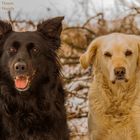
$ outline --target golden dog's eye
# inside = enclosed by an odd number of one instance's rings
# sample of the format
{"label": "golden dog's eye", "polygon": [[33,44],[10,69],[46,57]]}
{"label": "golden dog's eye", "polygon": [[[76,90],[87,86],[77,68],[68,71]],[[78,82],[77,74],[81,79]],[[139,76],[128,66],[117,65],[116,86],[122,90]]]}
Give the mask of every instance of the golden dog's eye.
{"label": "golden dog's eye", "polygon": [[112,57],[112,54],[110,52],[106,52],[105,51],[104,56],[108,57]]}
{"label": "golden dog's eye", "polygon": [[128,50],[125,52],[125,56],[128,56],[132,55],[132,51],[130,50]]}

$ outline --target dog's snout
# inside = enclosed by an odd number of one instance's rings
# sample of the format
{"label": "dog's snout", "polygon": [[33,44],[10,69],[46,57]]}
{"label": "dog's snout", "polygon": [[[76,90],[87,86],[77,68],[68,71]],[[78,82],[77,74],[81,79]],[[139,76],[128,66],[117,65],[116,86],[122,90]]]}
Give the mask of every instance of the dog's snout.
{"label": "dog's snout", "polygon": [[14,64],[14,68],[15,72],[19,73],[23,73],[26,72],[27,68],[27,66],[25,62],[18,62]]}
{"label": "dog's snout", "polygon": [[121,77],[125,75],[126,71],[127,70],[123,67],[118,67],[114,69],[114,73],[117,77]]}

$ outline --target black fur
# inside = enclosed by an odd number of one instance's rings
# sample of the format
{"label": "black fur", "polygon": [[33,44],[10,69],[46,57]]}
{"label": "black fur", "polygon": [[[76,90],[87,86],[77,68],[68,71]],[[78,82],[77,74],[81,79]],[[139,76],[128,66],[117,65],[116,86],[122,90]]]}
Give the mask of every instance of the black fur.
{"label": "black fur", "polygon": [[[37,26],[37,31],[31,32],[16,32],[12,31],[12,27],[7,23],[0,21],[0,30],[1,34],[0,47],[0,140],[68,140],[69,138],[68,130],[66,120],[66,114],[64,104],[65,98],[64,100],[65,93],[62,86],[60,71],[60,67],[56,52],[60,45],[60,35],[62,28],[61,22],[64,17],[58,17],[53,19],[48,20],[41,23]],[[22,91],[18,91],[15,87],[14,78],[17,74],[14,68],[15,63],[19,62],[22,60],[27,64],[26,73],[33,76],[31,82],[29,89]],[[15,51],[12,51],[14,47]],[[33,75],[34,70],[35,74]]]}

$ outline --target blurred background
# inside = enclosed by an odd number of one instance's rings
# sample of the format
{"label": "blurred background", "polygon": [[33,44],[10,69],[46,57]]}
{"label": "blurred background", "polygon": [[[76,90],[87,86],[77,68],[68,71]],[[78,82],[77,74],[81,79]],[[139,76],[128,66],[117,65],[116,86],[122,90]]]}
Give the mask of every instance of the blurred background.
{"label": "blurred background", "polygon": [[92,79],[91,74],[91,70],[90,66],[86,71],[80,67],[79,60],[80,55],[84,52],[91,41],[92,40],[99,36],[107,34],[114,32],[120,32],[130,34],[140,34],[140,0],[23,0],[0,0],[0,19],[9,21],[13,25],[13,29],[17,31],[32,31],[36,29],[37,23],[43,20],[57,16],[65,16],[63,23],[63,30],[61,36],[62,41],[61,48],[58,52],[62,66],[62,71],[64,82],[64,86],[66,91],[66,103],[68,122],[70,130],[71,140],[88,140],[87,135],[87,120],[88,110],[87,103],[88,105],[87,97],[88,93],[89,85]]}

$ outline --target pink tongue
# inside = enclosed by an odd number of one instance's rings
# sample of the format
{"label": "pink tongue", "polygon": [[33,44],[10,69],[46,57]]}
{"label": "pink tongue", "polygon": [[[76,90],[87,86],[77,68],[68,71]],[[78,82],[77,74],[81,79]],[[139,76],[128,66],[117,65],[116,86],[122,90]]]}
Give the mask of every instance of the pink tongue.
{"label": "pink tongue", "polygon": [[27,84],[28,84],[26,80],[27,79],[16,79],[15,82],[16,89],[17,88],[23,89],[26,88]]}

